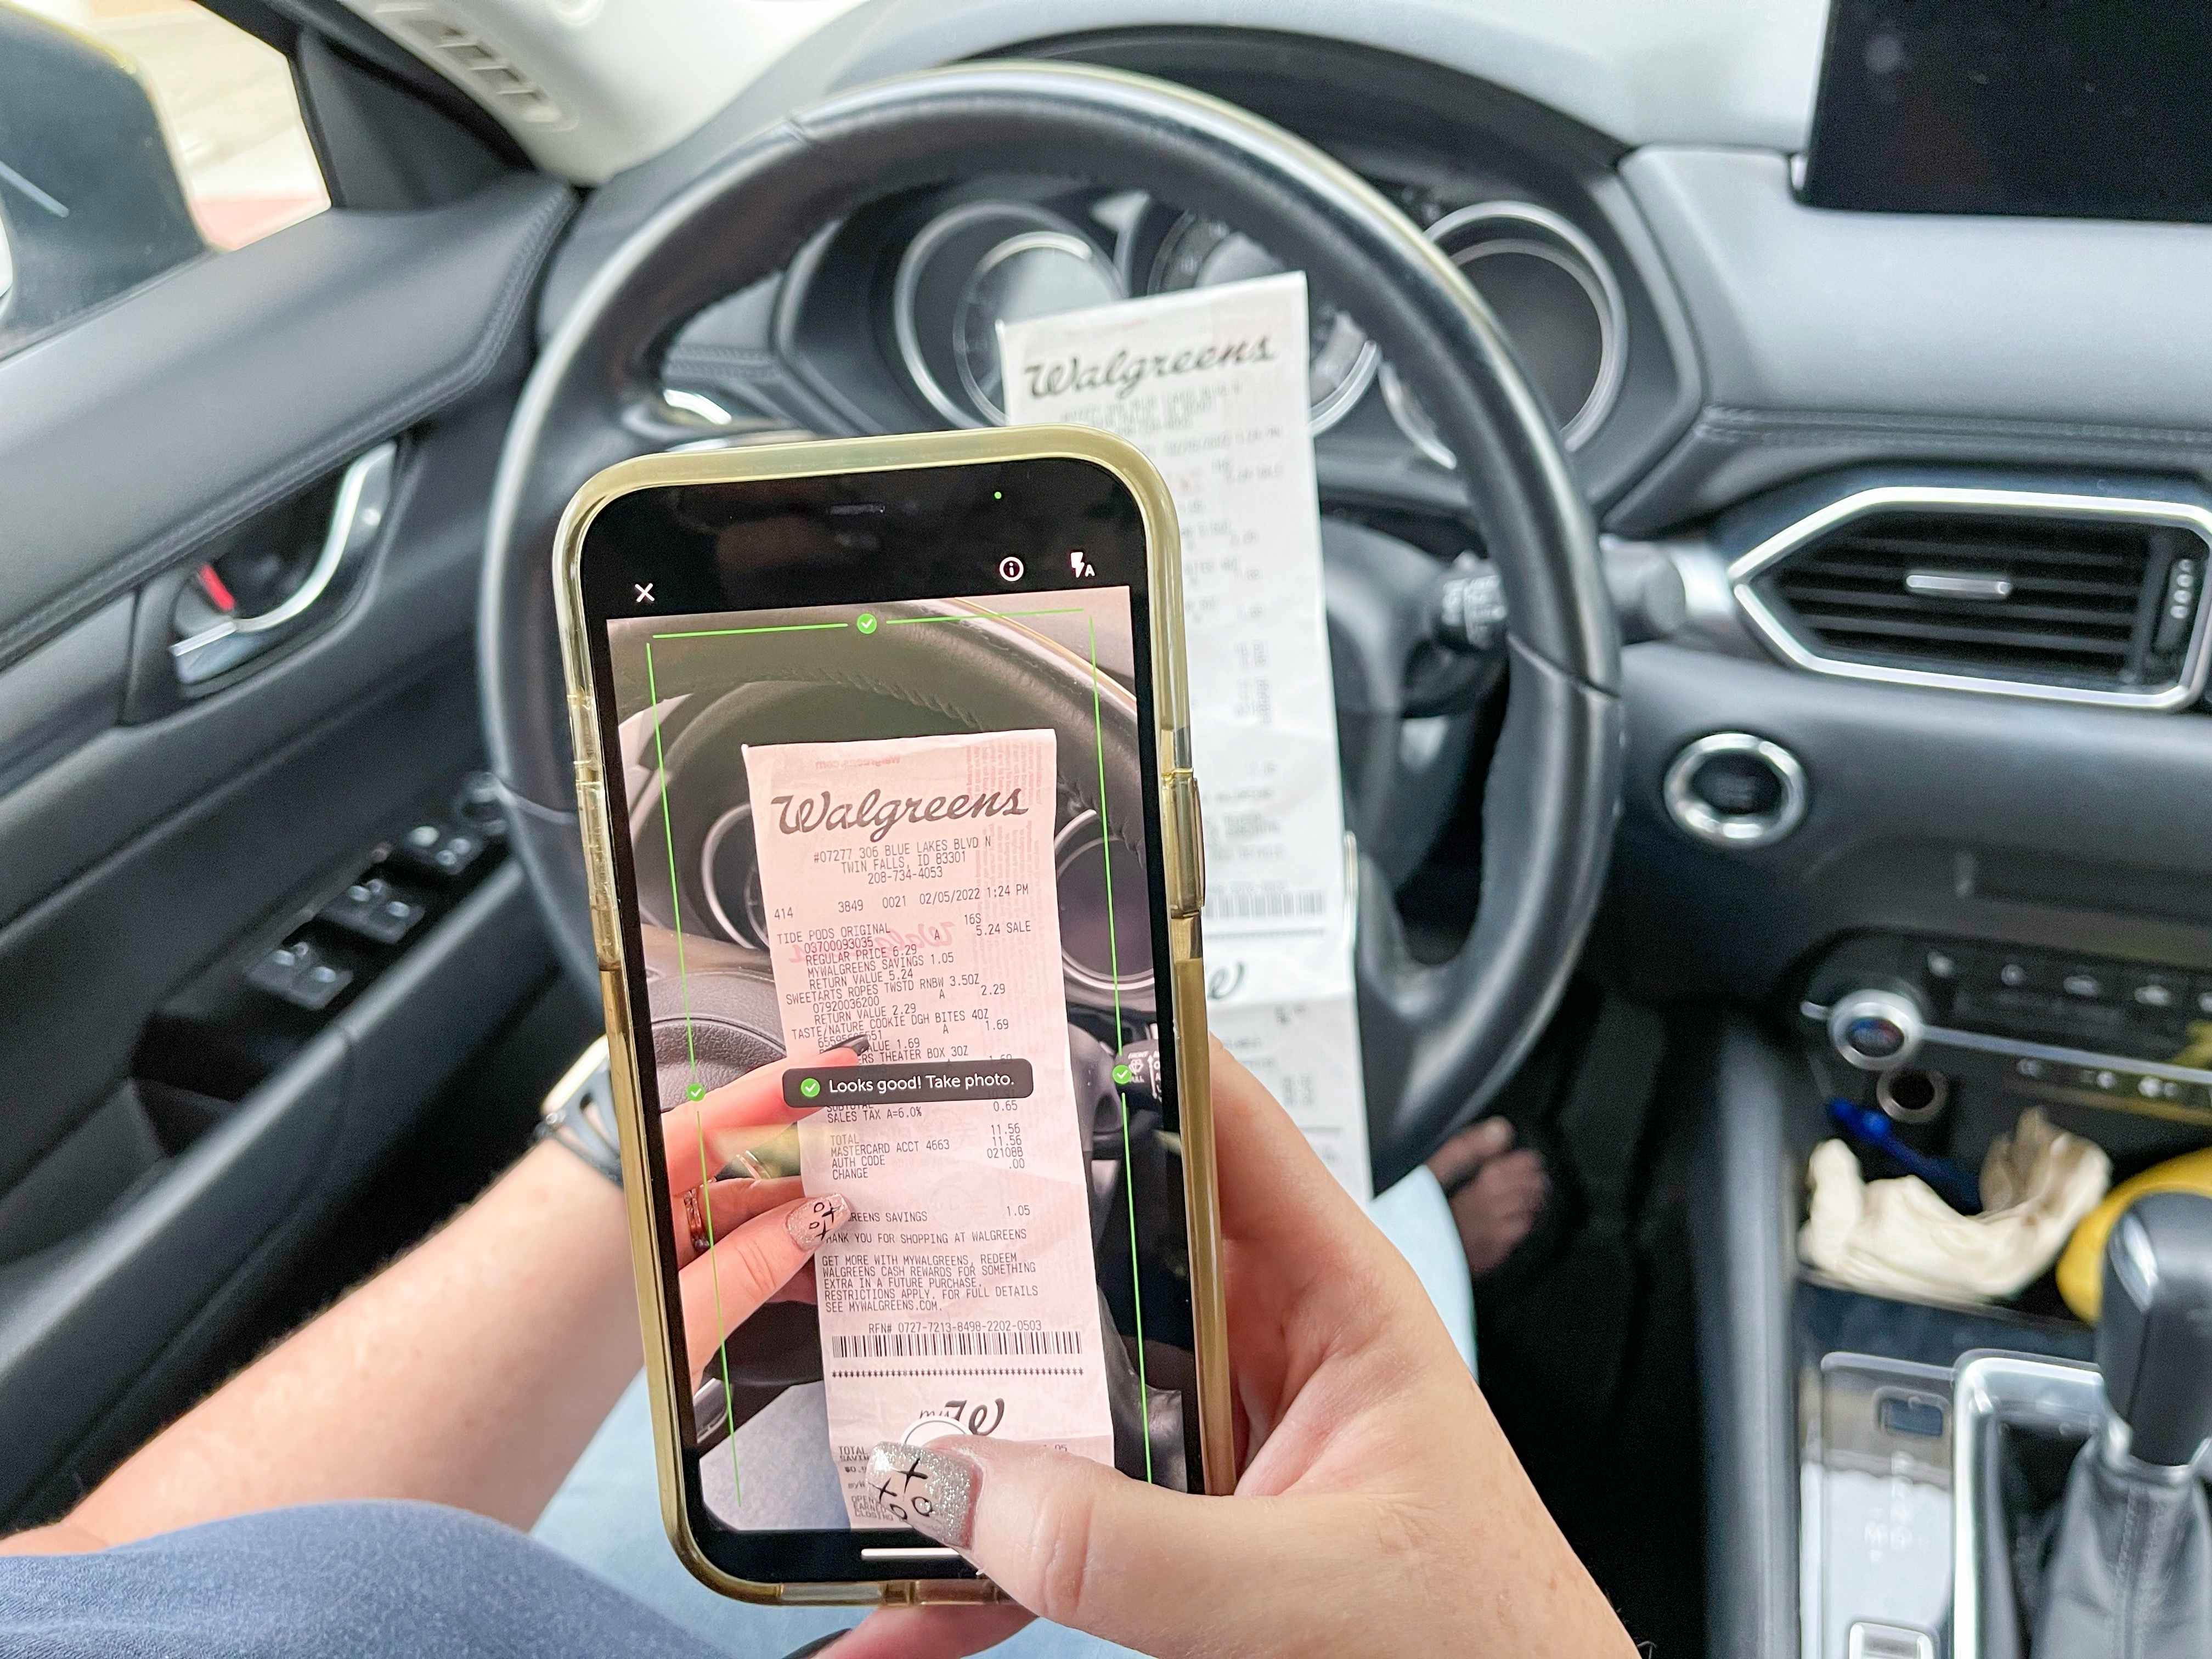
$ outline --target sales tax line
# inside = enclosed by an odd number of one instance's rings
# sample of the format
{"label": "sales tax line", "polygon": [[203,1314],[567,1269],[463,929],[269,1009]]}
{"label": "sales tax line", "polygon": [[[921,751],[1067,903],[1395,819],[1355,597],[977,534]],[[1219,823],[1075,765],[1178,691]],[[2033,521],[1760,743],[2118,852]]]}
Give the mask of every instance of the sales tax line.
{"label": "sales tax line", "polygon": [[[706,1250],[718,1339],[716,1349],[724,1385],[726,1435],[731,1454],[733,1503],[742,1503],[734,1414],[734,1395],[726,1348],[728,1328],[724,1321],[715,1243],[710,1175],[704,1133],[703,1094],[696,1053],[672,827],[672,816],[652,639],[646,642],[649,708],[653,712],[656,766],[661,781],[661,814],[666,842],[671,897],[689,1068],[686,1097],[691,1107],[697,1147],[700,1179],[698,1208],[704,1219]],[[696,1375],[687,1342],[685,1375]]]}

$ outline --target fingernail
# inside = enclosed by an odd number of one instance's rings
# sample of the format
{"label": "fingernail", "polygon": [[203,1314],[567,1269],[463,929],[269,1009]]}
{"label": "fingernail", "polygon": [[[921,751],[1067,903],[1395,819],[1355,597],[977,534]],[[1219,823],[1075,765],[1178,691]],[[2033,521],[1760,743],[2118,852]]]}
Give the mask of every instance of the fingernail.
{"label": "fingernail", "polygon": [[964,1550],[972,1541],[974,1510],[982,1471],[974,1459],[962,1453],[886,1442],[872,1447],[868,1463],[870,1488],[887,1518],[898,1521],[941,1544]]}
{"label": "fingernail", "polygon": [[786,1224],[789,1236],[800,1249],[811,1254],[851,1218],[853,1206],[841,1194],[830,1194],[806,1200],[787,1216]]}
{"label": "fingernail", "polygon": [[825,1047],[824,1054],[843,1048],[848,1050],[857,1057],[865,1056],[869,1051],[872,1045],[869,1038],[864,1034],[857,1034],[831,1042]]}

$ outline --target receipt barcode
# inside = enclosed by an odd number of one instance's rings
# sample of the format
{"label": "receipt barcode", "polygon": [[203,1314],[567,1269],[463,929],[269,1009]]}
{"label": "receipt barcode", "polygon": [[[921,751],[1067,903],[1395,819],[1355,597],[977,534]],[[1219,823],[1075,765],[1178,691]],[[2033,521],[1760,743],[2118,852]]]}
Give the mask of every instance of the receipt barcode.
{"label": "receipt barcode", "polygon": [[836,1359],[1079,1355],[1083,1352],[1080,1332],[1073,1330],[1051,1331],[925,1332],[873,1334],[836,1334],[831,1340],[831,1356]]}

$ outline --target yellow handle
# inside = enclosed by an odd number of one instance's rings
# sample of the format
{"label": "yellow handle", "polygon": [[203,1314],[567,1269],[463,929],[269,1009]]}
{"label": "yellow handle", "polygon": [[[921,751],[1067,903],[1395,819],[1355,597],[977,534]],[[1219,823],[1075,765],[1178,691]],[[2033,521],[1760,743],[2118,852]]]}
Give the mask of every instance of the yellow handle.
{"label": "yellow handle", "polygon": [[2149,1169],[2114,1188],[2075,1229],[2056,1267],[2057,1285],[2068,1306],[2086,1322],[2096,1324],[2100,1309],[2103,1252],[2106,1238],[2119,1216],[2138,1198],[2154,1192],[2186,1191],[2212,1196],[2212,1148],[2180,1156]]}

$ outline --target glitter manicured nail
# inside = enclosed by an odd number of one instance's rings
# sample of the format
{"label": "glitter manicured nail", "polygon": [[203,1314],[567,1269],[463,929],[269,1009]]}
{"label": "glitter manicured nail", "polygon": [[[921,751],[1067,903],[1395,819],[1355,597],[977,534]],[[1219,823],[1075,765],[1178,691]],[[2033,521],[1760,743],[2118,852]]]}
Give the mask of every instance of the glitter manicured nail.
{"label": "glitter manicured nail", "polygon": [[811,1254],[851,1218],[853,1206],[841,1195],[832,1194],[805,1200],[787,1216],[786,1225],[789,1236],[800,1249]]}
{"label": "glitter manicured nail", "polygon": [[972,1541],[974,1511],[981,1472],[974,1459],[962,1453],[888,1442],[877,1444],[870,1452],[867,1486],[888,1519],[897,1520],[942,1544],[964,1550]]}

